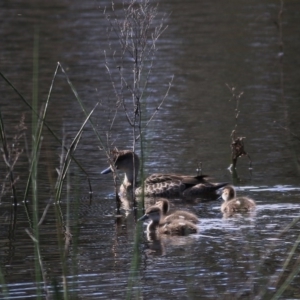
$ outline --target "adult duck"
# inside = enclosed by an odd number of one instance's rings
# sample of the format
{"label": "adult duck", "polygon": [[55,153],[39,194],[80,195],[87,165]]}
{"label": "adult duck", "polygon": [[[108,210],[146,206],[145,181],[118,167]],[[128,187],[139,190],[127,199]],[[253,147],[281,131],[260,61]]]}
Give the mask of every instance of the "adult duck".
{"label": "adult duck", "polygon": [[[140,187],[136,188],[135,195],[140,196],[142,195],[150,197],[154,197],[158,196],[165,197],[177,197],[181,196],[188,197],[192,197],[203,196],[209,194],[214,194],[219,189],[228,184],[226,183],[212,183],[208,181],[206,175],[193,176],[177,174],[165,174],[157,173],[151,175],[145,179],[144,184]],[[125,173],[124,179],[121,185],[120,190],[121,193],[129,192],[132,188],[134,180],[137,180],[140,162],[138,155],[129,150],[118,150],[120,151],[113,150],[113,159],[115,168]],[[101,172],[101,174],[107,174],[113,171],[111,166]]]}
{"label": "adult duck", "polygon": [[256,204],[254,200],[247,197],[236,197],[236,191],[234,187],[230,185],[226,186],[225,186],[222,192],[222,198],[224,202],[221,206],[221,210],[222,212],[227,214],[231,214],[235,212],[244,212],[252,210],[256,207]]}

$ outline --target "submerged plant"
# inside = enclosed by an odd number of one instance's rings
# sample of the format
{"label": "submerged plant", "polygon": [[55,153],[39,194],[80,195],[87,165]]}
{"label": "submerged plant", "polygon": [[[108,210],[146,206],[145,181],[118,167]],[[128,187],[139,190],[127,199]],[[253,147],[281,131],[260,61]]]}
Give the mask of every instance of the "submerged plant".
{"label": "submerged plant", "polygon": [[239,106],[240,100],[243,94],[243,91],[236,95],[236,89],[235,87],[231,87],[227,84],[226,84],[229,90],[231,91],[232,95],[232,100],[235,100],[236,104],[235,113],[235,126],[231,134],[231,164],[229,168],[229,170],[233,172],[233,174],[237,164],[238,158],[239,158],[243,156],[247,156],[249,160],[249,169],[253,168],[252,167],[252,162],[250,156],[246,151],[245,149],[244,142],[245,137],[237,136],[236,136],[238,124],[238,120],[240,113]]}

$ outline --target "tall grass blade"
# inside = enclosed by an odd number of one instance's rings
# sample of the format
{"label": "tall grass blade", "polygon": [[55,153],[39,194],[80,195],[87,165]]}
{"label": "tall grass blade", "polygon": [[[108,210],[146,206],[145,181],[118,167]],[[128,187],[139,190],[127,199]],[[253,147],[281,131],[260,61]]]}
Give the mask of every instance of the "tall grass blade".
{"label": "tall grass blade", "polygon": [[[33,137],[33,149],[30,160],[31,162],[29,170],[29,174],[27,180],[27,182],[24,195],[24,200],[26,200],[28,195],[30,184],[31,182],[33,185],[32,181],[32,177],[37,175],[35,173],[37,169],[37,164],[39,155],[39,151],[41,144],[41,140],[43,127],[44,123],[42,118],[39,118],[40,122],[32,127],[35,131],[35,135]],[[45,105],[41,112],[41,115],[45,116],[46,114],[47,105]],[[32,121],[37,122],[38,118]],[[34,184],[32,187],[35,188]]]}
{"label": "tall grass blade", "polygon": [[[73,140],[68,150],[60,168],[58,182],[57,180],[56,189],[55,202],[57,203],[55,213],[56,211],[57,221],[59,221],[57,228],[65,228],[65,246],[63,251],[63,241],[60,234],[58,234],[58,242],[61,255],[61,259],[62,265],[63,291],[64,299],[69,299],[68,291],[67,274],[66,255],[68,247],[70,242],[71,236],[69,228],[69,204],[67,199],[67,221],[65,227],[63,224],[63,215],[59,203],[62,191],[63,183],[68,172],[69,167],[72,159],[72,154],[75,151],[82,134],[84,128],[89,119],[98,105],[98,102],[96,105],[86,118],[80,129]],[[68,199],[68,188],[67,190],[67,197]],[[61,232],[61,230],[58,231]]]}
{"label": "tall grass blade", "polygon": [[[21,99],[30,109],[36,116],[40,115],[38,113],[30,104],[24,97],[2,72],[0,70],[0,75],[4,80],[16,93]],[[72,157],[74,161],[79,167],[84,174],[86,175],[88,182],[90,191],[90,195],[92,195],[92,189],[90,180],[88,174],[79,162],[78,162],[76,158]],[[60,139],[50,127],[44,119],[43,122],[44,126],[48,129],[51,134],[56,140],[61,146],[63,144],[62,143]],[[53,87],[59,66],[60,65],[57,65],[52,81],[48,96],[49,100],[50,98],[51,92]],[[24,200],[26,200],[27,195],[25,192],[25,195]],[[67,151],[67,148],[64,149]]]}
{"label": "tall grass blade", "polygon": [[[40,271],[42,275],[43,279],[44,288],[45,296],[46,300],[49,299],[49,290],[48,290],[46,274],[44,270],[42,258],[40,251],[39,240],[35,238],[31,232],[27,229],[25,229],[26,232],[32,240],[33,241],[37,252],[35,257],[37,258],[37,262],[39,265]],[[38,293],[37,295],[39,299],[40,298],[40,294]],[[40,281],[35,283],[39,284],[37,285],[39,286]]]}
{"label": "tall grass blade", "polygon": [[[86,116],[88,115],[88,114],[75,88],[69,78],[66,72],[60,63],[58,61],[58,64],[60,67],[72,91]],[[104,144],[92,120],[93,119],[90,119],[90,123],[101,145],[101,147],[104,147]]]}
{"label": "tall grass blade", "polygon": [[[34,242],[35,259],[35,280],[37,287],[36,293],[37,295],[37,299],[41,299],[42,295],[41,288],[41,281],[43,273],[39,244],[38,216],[38,201],[37,178],[38,152],[39,152],[41,132],[43,127],[43,122],[40,124],[37,123],[38,119],[36,115],[32,112],[32,146],[33,150],[31,156],[30,178],[28,178],[28,183],[32,185],[33,211],[33,232],[32,236],[29,232],[27,232]],[[35,27],[34,37],[33,58],[33,79],[32,102],[33,111],[37,111],[38,101],[38,78],[39,56],[39,28]]]}
{"label": "tall grass blade", "polygon": [[84,128],[89,119],[98,105],[100,103],[97,103],[90,113],[88,115],[78,132],[74,138],[66,154],[62,168],[60,172],[56,188],[56,192],[55,201],[56,202],[60,199],[63,183],[67,173],[72,157],[73,159],[72,155],[76,149]]}
{"label": "tall grass blade", "polygon": [[9,294],[5,281],[2,271],[1,266],[0,268],[0,278],[1,290],[1,294],[3,298],[0,298],[4,300],[8,300],[10,299]]}
{"label": "tall grass blade", "polygon": [[[140,289],[136,288],[136,283],[139,282],[139,270],[141,258],[140,252],[140,248],[142,233],[142,227],[140,222],[138,222],[136,228],[135,232],[133,257],[132,259],[130,272],[128,281],[128,285],[126,295],[126,299],[128,300],[135,299],[139,299],[142,297],[139,294]],[[138,295],[133,295],[134,290]]]}
{"label": "tall grass blade", "polygon": [[[272,300],[278,299],[280,298],[282,294],[290,284],[295,277],[300,271],[300,258],[297,259],[297,263],[295,266],[293,270],[289,275],[284,282],[279,288],[276,292],[274,296],[273,295]],[[282,270],[282,272],[287,270],[288,264],[289,264],[291,259],[298,247],[300,242],[300,235],[299,235],[296,242],[295,242],[284,263]]]}

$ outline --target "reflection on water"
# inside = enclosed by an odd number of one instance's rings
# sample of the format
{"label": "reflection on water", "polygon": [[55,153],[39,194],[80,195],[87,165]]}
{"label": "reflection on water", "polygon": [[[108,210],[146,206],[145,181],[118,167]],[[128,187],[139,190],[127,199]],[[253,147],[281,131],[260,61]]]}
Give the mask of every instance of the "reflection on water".
{"label": "reflection on water", "polygon": [[[188,293],[195,298],[200,293],[204,298],[222,294],[232,297],[239,295],[251,299],[263,290],[266,284],[273,285],[286,279],[286,275],[280,276],[280,270],[299,235],[299,221],[285,232],[282,231],[300,216],[300,204],[295,202],[299,195],[297,190],[287,196],[288,201],[274,201],[279,194],[274,192],[266,193],[256,192],[257,208],[253,213],[236,214],[230,218],[224,218],[220,210],[220,201],[203,202],[198,204],[181,203],[176,199],[176,208],[192,210],[198,215],[200,232],[185,237],[167,236],[152,240],[147,239],[146,233],[141,234],[144,238],[139,247],[141,262],[134,287],[147,298],[156,297],[164,299],[183,297]],[[127,288],[134,249],[134,238],[136,227],[132,213],[126,217],[120,218],[116,224],[113,215],[115,205],[112,200],[96,196],[91,207],[85,199],[81,201],[80,217],[77,224],[72,221],[71,230],[73,241],[69,254],[70,260],[69,271],[77,269],[78,273],[68,277],[70,292],[76,292],[82,297],[96,297],[102,299],[113,298],[122,299]],[[20,212],[14,240],[8,240],[4,238],[8,228],[2,230],[2,269],[12,298],[28,298],[35,294],[35,287],[29,279],[35,273],[31,266],[34,260],[32,243],[24,231],[24,227],[28,227]],[[60,261],[55,226],[55,214],[52,206],[47,215],[46,221],[41,228],[41,247],[44,261],[48,274],[59,279],[61,275],[61,269],[56,262]],[[2,220],[8,219],[2,204],[1,211]],[[290,263],[292,267],[299,254],[297,250]],[[288,293],[296,296],[293,283]],[[65,212],[66,206],[62,203],[61,209]],[[74,253],[78,253],[74,262],[72,258]],[[295,283],[297,287],[297,277]]]}
{"label": "reflection on water", "polygon": [[[155,172],[193,174],[201,161],[203,172],[220,181],[238,184],[239,193],[257,200],[257,209],[253,212],[225,219],[220,210],[220,200],[211,201],[172,199],[173,208],[192,210],[199,218],[200,233],[184,237],[165,237],[149,241],[132,211],[115,219],[115,202],[111,177],[102,177],[99,172],[107,165],[105,154],[98,149],[99,144],[91,127],[87,126],[75,154],[90,175],[94,192],[93,203],[89,205],[88,189],[85,178],[72,164],[70,178],[71,204],[70,227],[73,238],[69,249],[66,265],[70,299],[124,299],[131,285],[133,298],[142,299],[255,299],[268,299],[298,266],[299,246],[290,261],[286,261],[299,236],[299,139],[299,93],[299,1],[284,2],[283,27],[283,60],[278,58],[278,2],[258,1],[200,1],[162,1],[159,6],[161,13],[173,13],[167,17],[168,28],[158,43],[158,52],[151,78],[151,92],[146,114],[151,115],[165,92],[170,78],[174,74],[173,87],[158,114],[145,132],[145,172],[150,175]],[[109,48],[105,31],[108,24],[94,1],[52,2],[27,5],[21,1],[3,3],[0,15],[3,25],[0,29],[2,39],[0,60],[1,70],[30,103],[32,88],[32,69],[33,35],[37,23],[40,30],[39,97],[42,102],[46,99],[57,60],[61,62],[85,105],[90,109],[100,100],[101,106],[92,117],[102,137],[111,125],[113,90],[104,66],[103,52]],[[36,295],[34,244],[25,231],[30,227],[31,201],[29,196],[29,215],[22,202],[18,205],[16,227],[12,226],[10,198],[7,193],[0,206],[1,289],[6,285],[10,299],[31,299]],[[63,126],[66,134],[66,144],[70,143],[85,118],[64,77],[60,72],[54,86],[46,120],[59,137]],[[56,281],[60,287],[62,274],[61,255],[64,242],[58,243],[64,228],[57,221],[55,206],[51,205],[40,229],[40,242],[42,258],[49,288],[53,291]],[[41,217],[54,187],[55,169],[59,164],[60,145],[45,130],[41,153],[39,176],[39,208]],[[230,163],[230,134],[235,125],[235,106],[226,84],[244,92],[239,107],[238,132],[246,137],[245,144],[253,162],[253,174],[249,174],[247,159],[239,159],[236,179],[227,169]],[[24,112],[30,140],[30,111],[4,81],[0,80],[1,102],[0,107],[8,137],[13,138],[15,128]],[[111,133],[119,149],[131,148],[131,131],[124,115],[119,114]],[[28,160],[24,151],[15,170],[16,176],[20,176],[17,187],[18,197],[22,199],[28,171]],[[284,293],[284,298],[299,299],[299,276],[295,276]],[[138,247],[134,246],[136,229],[141,228],[141,241]],[[140,258],[138,272],[134,273],[135,250]],[[66,221],[66,200],[61,205],[63,225]],[[1,177],[7,165],[0,159]],[[285,260],[287,265],[286,271],[282,272]],[[112,40],[112,48],[118,44]]]}

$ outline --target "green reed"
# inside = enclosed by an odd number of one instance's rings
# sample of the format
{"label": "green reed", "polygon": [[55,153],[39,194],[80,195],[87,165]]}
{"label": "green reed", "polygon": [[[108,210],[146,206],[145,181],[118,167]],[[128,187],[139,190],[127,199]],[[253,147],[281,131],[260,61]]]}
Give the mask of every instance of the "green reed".
{"label": "green reed", "polygon": [[[35,258],[35,275],[37,287],[37,299],[41,299],[41,291],[40,284],[42,277],[42,272],[43,274],[41,259],[39,243],[38,213],[38,196],[37,183],[38,169],[37,171],[39,153],[41,142],[41,134],[43,127],[43,123],[40,121],[38,125],[38,120],[36,115],[32,113],[32,148],[33,150],[31,156],[31,180],[33,209],[32,216],[33,224],[33,228],[32,238],[34,242]],[[33,60],[33,85],[32,106],[35,111],[37,111],[38,105],[38,79],[39,57],[39,30],[36,26],[34,35]],[[46,106],[44,111],[46,111]]]}
{"label": "green reed", "polygon": [[[54,85],[58,70],[61,69],[64,75],[74,94],[76,99],[81,106],[87,116],[86,110],[83,105],[81,100],[78,96],[77,92],[60,63],[58,63],[55,70],[49,90],[43,114],[39,114],[37,108],[34,108],[25,98],[8,78],[0,71],[0,75],[2,78],[13,90],[26,105],[30,110],[34,116],[42,122],[43,126],[45,126],[52,136],[53,136],[60,146],[62,146],[62,141],[52,129],[45,119],[46,115],[46,111],[51,97],[52,90]],[[92,189],[89,176],[88,174],[79,161],[71,154],[72,160],[77,164],[81,171],[86,175],[88,182],[90,190],[90,196],[92,193]],[[31,170],[28,179],[27,186],[25,190],[24,196],[24,200],[26,200],[29,191],[31,176]],[[95,131],[95,126],[90,118],[89,120],[90,122]],[[65,151],[69,150],[64,146]],[[99,135],[96,136],[100,139]],[[38,135],[40,139],[42,138]],[[41,119],[42,117],[43,115],[43,119]]]}
{"label": "green reed", "polygon": [[[280,285],[275,294],[272,298],[272,300],[279,299],[282,295],[284,291],[288,288],[295,277],[299,274],[300,270],[300,258],[298,257],[296,264],[293,268],[290,273],[282,284]],[[283,266],[283,267],[280,278],[282,275],[282,273],[288,269],[288,266],[291,261],[293,255],[297,255],[296,252],[296,250],[300,243],[300,234],[297,239],[297,240],[292,247],[291,251],[288,254]]]}
{"label": "green reed", "polygon": [[[90,113],[87,113],[74,87],[59,63],[56,67],[46,102],[40,107],[40,113],[37,113],[39,109],[38,88],[39,49],[38,45],[39,39],[39,32],[36,27],[34,40],[33,65],[33,75],[32,104],[30,104],[4,74],[0,73],[5,82],[12,88],[21,99],[30,109],[32,113],[31,127],[32,129],[32,150],[29,159],[30,164],[26,187],[24,192],[25,208],[31,229],[26,231],[29,236],[33,241],[35,254],[35,281],[37,286],[36,295],[37,299],[41,299],[43,294],[47,300],[50,296],[48,285],[48,278],[43,266],[43,255],[40,247],[39,234],[40,227],[52,202],[51,199],[46,207],[40,220],[39,221],[38,182],[38,169],[41,146],[43,138],[42,133],[45,126],[66,152],[66,154],[62,163],[56,185],[55,194],[55,202],[59,205],[55,205],[58,234],[58,245],[61,250],[62,273],[63,283],[62,281],[63,295],[63,299],[69,299],[68,286],[66,279],[68,275],[67,264],[66,244],[60,235],[62,230],[67,238],[68,236],[70,243],[71,237],[69,220],[70,214],[69,198],[67,195],[67,224],[65,225],[63,221],[63,215],[59,203],[62,196],[62,189],[72,160],[76,163],[80,170],[86,174],[90,188],[90,198],[92,194],[91,184],[87,173],[81,165],[73,155],[80,140],[84,128],[93,113],[98,105],[97,103]],[[46,116],[53,86],[59,68],[62,69],[73,92],[82,109],[86,114],[86,118],[74,138],[69,148],[66,148],[61,140],[54,132],[46,122]],[[0,113],[0,132],[2,144],[4,149],[8,149],[4,128],[4,122]],[[28,205],[26,203],[30,188],[32,199],[32,214],[30,214]],[[3,295],[7,294],[4,277],[0,275],[0,280],[2,284]],[[58,286],[54,285],[53,290],[57,292]],[[8,165],[11,176],[13,168]],[[15,187],[12,183],[13,193],[15,195]],[[9,155],[6,155],[6,161],[9,162]],[[72,262],[76,262],[75,257]],[[73,270],[78,270],[75,266]],[[96,126],[92,125],[94,130]],[[42,290],[42,281],[44,285]],[[16,202],[16,195],[14,199]]]}
{"label": "green reed", "polygon": [[[140,246],[142,242],[143,236],[143,231],[142,222],[138,222],[136,225],[135,229],[133,247],[133,256],[131,262],[131,266],[129,272],[127,287],[126,292],[126,299],[130,300],[131,299],[140,299],[141,297],[140,293],[141,289],[140,285],[139,284],[139,278],[141,258],[141,253]],[[143,203],[139,201],[139,207],[138,211],[142,211],[142,207]],[[137,211],[134,212],[137,213]]]}
{"label": "green reed", "polygon": [[6,285],[4,276],[3,275],[1,265],[0,268],[0,276],[1,292],[4,300],[9,300],[9,295],[8,290]]}

